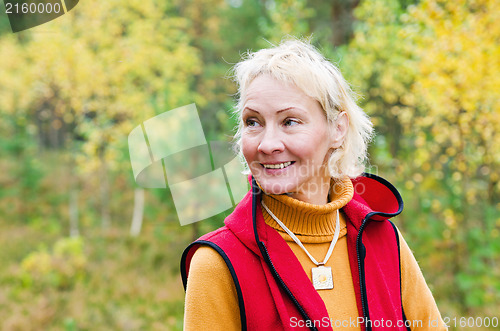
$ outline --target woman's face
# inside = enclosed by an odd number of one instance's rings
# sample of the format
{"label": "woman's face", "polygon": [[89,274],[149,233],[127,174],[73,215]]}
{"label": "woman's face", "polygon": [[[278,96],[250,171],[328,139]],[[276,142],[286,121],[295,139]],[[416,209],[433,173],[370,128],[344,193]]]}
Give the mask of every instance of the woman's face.
{"label": "woman's face", "polygon": [[326,203],[330,182],[326,164],[330,150],[341,145],[343,134],[332,125],[327,122],[326,116],[320,104],[314,99],[308,96],[294,85],[287,85],[274,79],[268,75],[260,75],[252,81],[247,89],[242,112],[243,128],[241,141],[243,154],[253,175],[264,191],[270,194],[279,194],[288,193],[294,198],[311,203],[320,204]]}

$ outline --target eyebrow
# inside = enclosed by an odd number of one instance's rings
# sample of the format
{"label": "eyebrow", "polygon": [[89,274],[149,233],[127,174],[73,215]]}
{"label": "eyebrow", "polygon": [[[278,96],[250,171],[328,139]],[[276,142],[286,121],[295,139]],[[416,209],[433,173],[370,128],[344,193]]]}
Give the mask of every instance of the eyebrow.
{"label": "eyebrow", "polygon": [[[278,114],[286,111],[294,109],[296,107],[286,107],[288,108],[281,109],[277,111]],[[259,114],[260,114],[260,112],[249,107],[246,107],[242,110],[247,110],[255,112]]]}

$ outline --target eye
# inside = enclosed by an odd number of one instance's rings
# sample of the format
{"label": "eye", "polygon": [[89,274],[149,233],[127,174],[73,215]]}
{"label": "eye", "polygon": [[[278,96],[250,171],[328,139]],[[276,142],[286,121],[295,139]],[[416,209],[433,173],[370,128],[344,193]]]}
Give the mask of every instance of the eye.
{"label": "eye", "polygon": [[256,127],[260,125],[256,119],[252,118],[249,118],[245,120],[245,126],[250,127]]}
{"label": "eye", "polygon": [[291,118],[288,118],[284,120],[283,125],[286,126],[294,126],[300,123],[299,122],[299,121],[295,119]]}

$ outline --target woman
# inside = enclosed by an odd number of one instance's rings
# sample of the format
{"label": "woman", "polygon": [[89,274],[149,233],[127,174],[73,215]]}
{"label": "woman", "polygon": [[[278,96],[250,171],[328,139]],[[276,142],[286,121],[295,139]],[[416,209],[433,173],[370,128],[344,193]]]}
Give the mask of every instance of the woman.
{"label": "woman", "polygon": [[239,88],[237,144],[248,166],[252,189],[225,221],[225,226],[202,237],[187,248],[182,257],[181,270],[186,291],[186,301],[184,326],[186,330],[276,330],[301,328],[316,330],[346,329],[350,330],[401,329],[445,329],[436,305],[413,255],[396,227],[386,219],[401,213],[403,203],[397,190],[383,178],[362,173],[367,146],[372,133],[372,125],[365,113],[356,105],[349,88],[338,69],[309,44],[301,41],[287,41],[278,46],[253,53],[235,66],[235,75]]}

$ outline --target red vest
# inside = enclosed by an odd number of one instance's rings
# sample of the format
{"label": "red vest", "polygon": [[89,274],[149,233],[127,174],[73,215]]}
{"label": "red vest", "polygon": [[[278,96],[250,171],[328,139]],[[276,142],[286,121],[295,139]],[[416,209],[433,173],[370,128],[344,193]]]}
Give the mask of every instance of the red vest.
{"label": "red vest", "polygon": [[[224,259],[230,271],[237,291],[242,328],[244,330],[290,330],[295,329],[332,330],[332,326],[342,327],[338,323],[345,322],[328,315],[325,305],[292,251],[279,233],[264,222],[260,205],[259,189],[253,180],[252,188],[225,221],[225,226],[201,237],[185,249],[181,261],[181,275],[186,288],[191,258],[199,245],[207,245],[215,249]],[[386,219],[401,213],[403,206],[402,199],[396,189],[384,179],[373,175],[366,174],[353,180],[354,190],[354,197],[343,209],[347,217],[347,239],[349,260],[357,302],[359,317],[353,317],[349,325],[361,327],[362,330],[405,330],[404,326],[398,328],[405,320],[402,304],[398,233],[393,224]]]}

